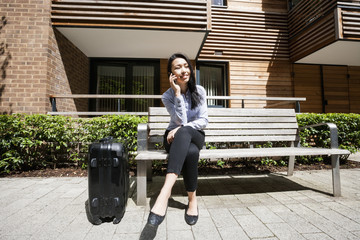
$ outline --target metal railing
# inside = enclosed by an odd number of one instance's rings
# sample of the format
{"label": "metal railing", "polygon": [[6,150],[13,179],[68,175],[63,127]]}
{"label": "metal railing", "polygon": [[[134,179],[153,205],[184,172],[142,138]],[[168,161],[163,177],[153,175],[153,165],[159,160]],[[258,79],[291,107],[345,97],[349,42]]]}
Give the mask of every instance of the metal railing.
{"label": "metal railing", "polygon": [[[161,95],[126,95],[92,94],[51,94],[49,96],[52,107],[52,111],[47,114],[54,115],[108,115],[113,114],[122,115],[126,114],[137,115],[147,115],[147,112],[120,112],[120,110],[116,112],[60,112],[57,111],[56,100],[60,98],[62,99],[66,98],[71,99],[161,99]],[[295,112],[300,113],[300,101],[306,101],[306,98],[292,97],[268,97],[246,96],[207,96],[207,99],[220,100],[241,100],[241,107],[245,109],[245,100],[272,101],[279,101],[278,103],[270,104],[265,107],[268,108],[284,105],[291,103],[295,103]]]}

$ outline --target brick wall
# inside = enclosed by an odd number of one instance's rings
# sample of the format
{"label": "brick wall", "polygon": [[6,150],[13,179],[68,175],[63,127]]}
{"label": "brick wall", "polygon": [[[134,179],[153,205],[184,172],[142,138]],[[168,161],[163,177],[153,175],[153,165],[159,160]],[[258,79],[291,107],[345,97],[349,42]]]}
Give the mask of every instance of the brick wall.
{"label": "brick wall", "polygon": [[[89,68],[88,59],[62,35],[52,28],[50,17],[51,1],[47,0],[1,0],[0,7],[0,68],[0,113],[45,113],[51,110],[50,102],[48,95],[52,93],[87,93],[88,89],[88,76]],[[58,102],[58,110],[65,111],[86,110],[87,106],[86,102],[76,102],[65,99]],[[65,65],[62,61],[67,61]]]}
{"label": "brick wall", "polygon": [[[89,93],[89,60],[81,51],[56,29],[50,28],[49,49],[50,55],[48,60],[49,64],[48,70],[49,72],[50,86],[49,93],[56,94],[85,94]],[[57,111],[88,111],[88,99],[75,99],[75,102],[71,99],[57,99]]]}
{"label": "brick wall", "polygon": [[0,33],[1,39],[1,43],[5,48],[5,54],[1,55],[0,64],[2,66],[0,110],[1,113],[13,113],[20,112],[35,113],[44,110],[47,101],[46,95],[47,83],[46,79],[47,59],[47,52],[46,47],[48,34],[46,30],[49,26],[49,1],[31,0],[1,0],[0,7],[3,26]]}

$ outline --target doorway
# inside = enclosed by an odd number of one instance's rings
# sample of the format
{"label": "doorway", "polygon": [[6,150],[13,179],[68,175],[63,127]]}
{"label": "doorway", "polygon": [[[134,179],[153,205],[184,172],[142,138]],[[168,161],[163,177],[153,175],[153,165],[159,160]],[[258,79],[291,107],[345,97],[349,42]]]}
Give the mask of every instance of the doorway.
{"label": "doorway", "polygon": [[[91,74],[90,89],[91,93],[96,94],[131,95],[155,95],[159,94],[159,84],[160,80],[159,71],[159,61],[119,60],[100,60],[96,59],[91,61]],[[150,106],[159,106],[159,100],[151,99],[143,99],[140,97],[133,99],[96,99],[90,100],[90,111],[113,112],[119,111],[126,112],[146,112]]]}

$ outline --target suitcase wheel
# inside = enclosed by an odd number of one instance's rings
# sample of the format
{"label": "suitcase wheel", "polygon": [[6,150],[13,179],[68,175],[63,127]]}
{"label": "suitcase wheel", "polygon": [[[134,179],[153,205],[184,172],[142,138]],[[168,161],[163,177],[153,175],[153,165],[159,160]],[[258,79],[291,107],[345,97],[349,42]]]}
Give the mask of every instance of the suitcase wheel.
{"label": "suitcase wheel", "polygon": [[120,223],[121,219],[115,218],[113,220],[113,224],[117,224]]}

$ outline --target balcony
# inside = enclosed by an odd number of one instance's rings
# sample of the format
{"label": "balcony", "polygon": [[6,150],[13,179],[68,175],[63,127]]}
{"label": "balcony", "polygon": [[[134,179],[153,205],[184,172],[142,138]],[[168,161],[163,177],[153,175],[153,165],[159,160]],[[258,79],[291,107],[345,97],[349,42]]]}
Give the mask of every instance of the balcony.
{"label": "balcony", "polygon": [[53,26],[57,29],[79,48],[83,53],[89,57],[110,57],[133,58],[166,58],[175,51],[180,51],[185,53],[192,59],[196,58],[205,39],[208,31],[211,29],[211,1],[205,0],[179,1],[168,0],[152,1],[125,1],[115,0],[111,1],[85,0],[53,0],[51,16]]}
{"label": "balcony", "polygon": [[319,64],[350,65],[360,66],[360,1],[351,1],[321,0],[317,1],[313,0],[305,1],[303,0],[294,8],[289,13],[289,21],[288,19],[289,28],[290,59],[294,62],[298,63]]}

